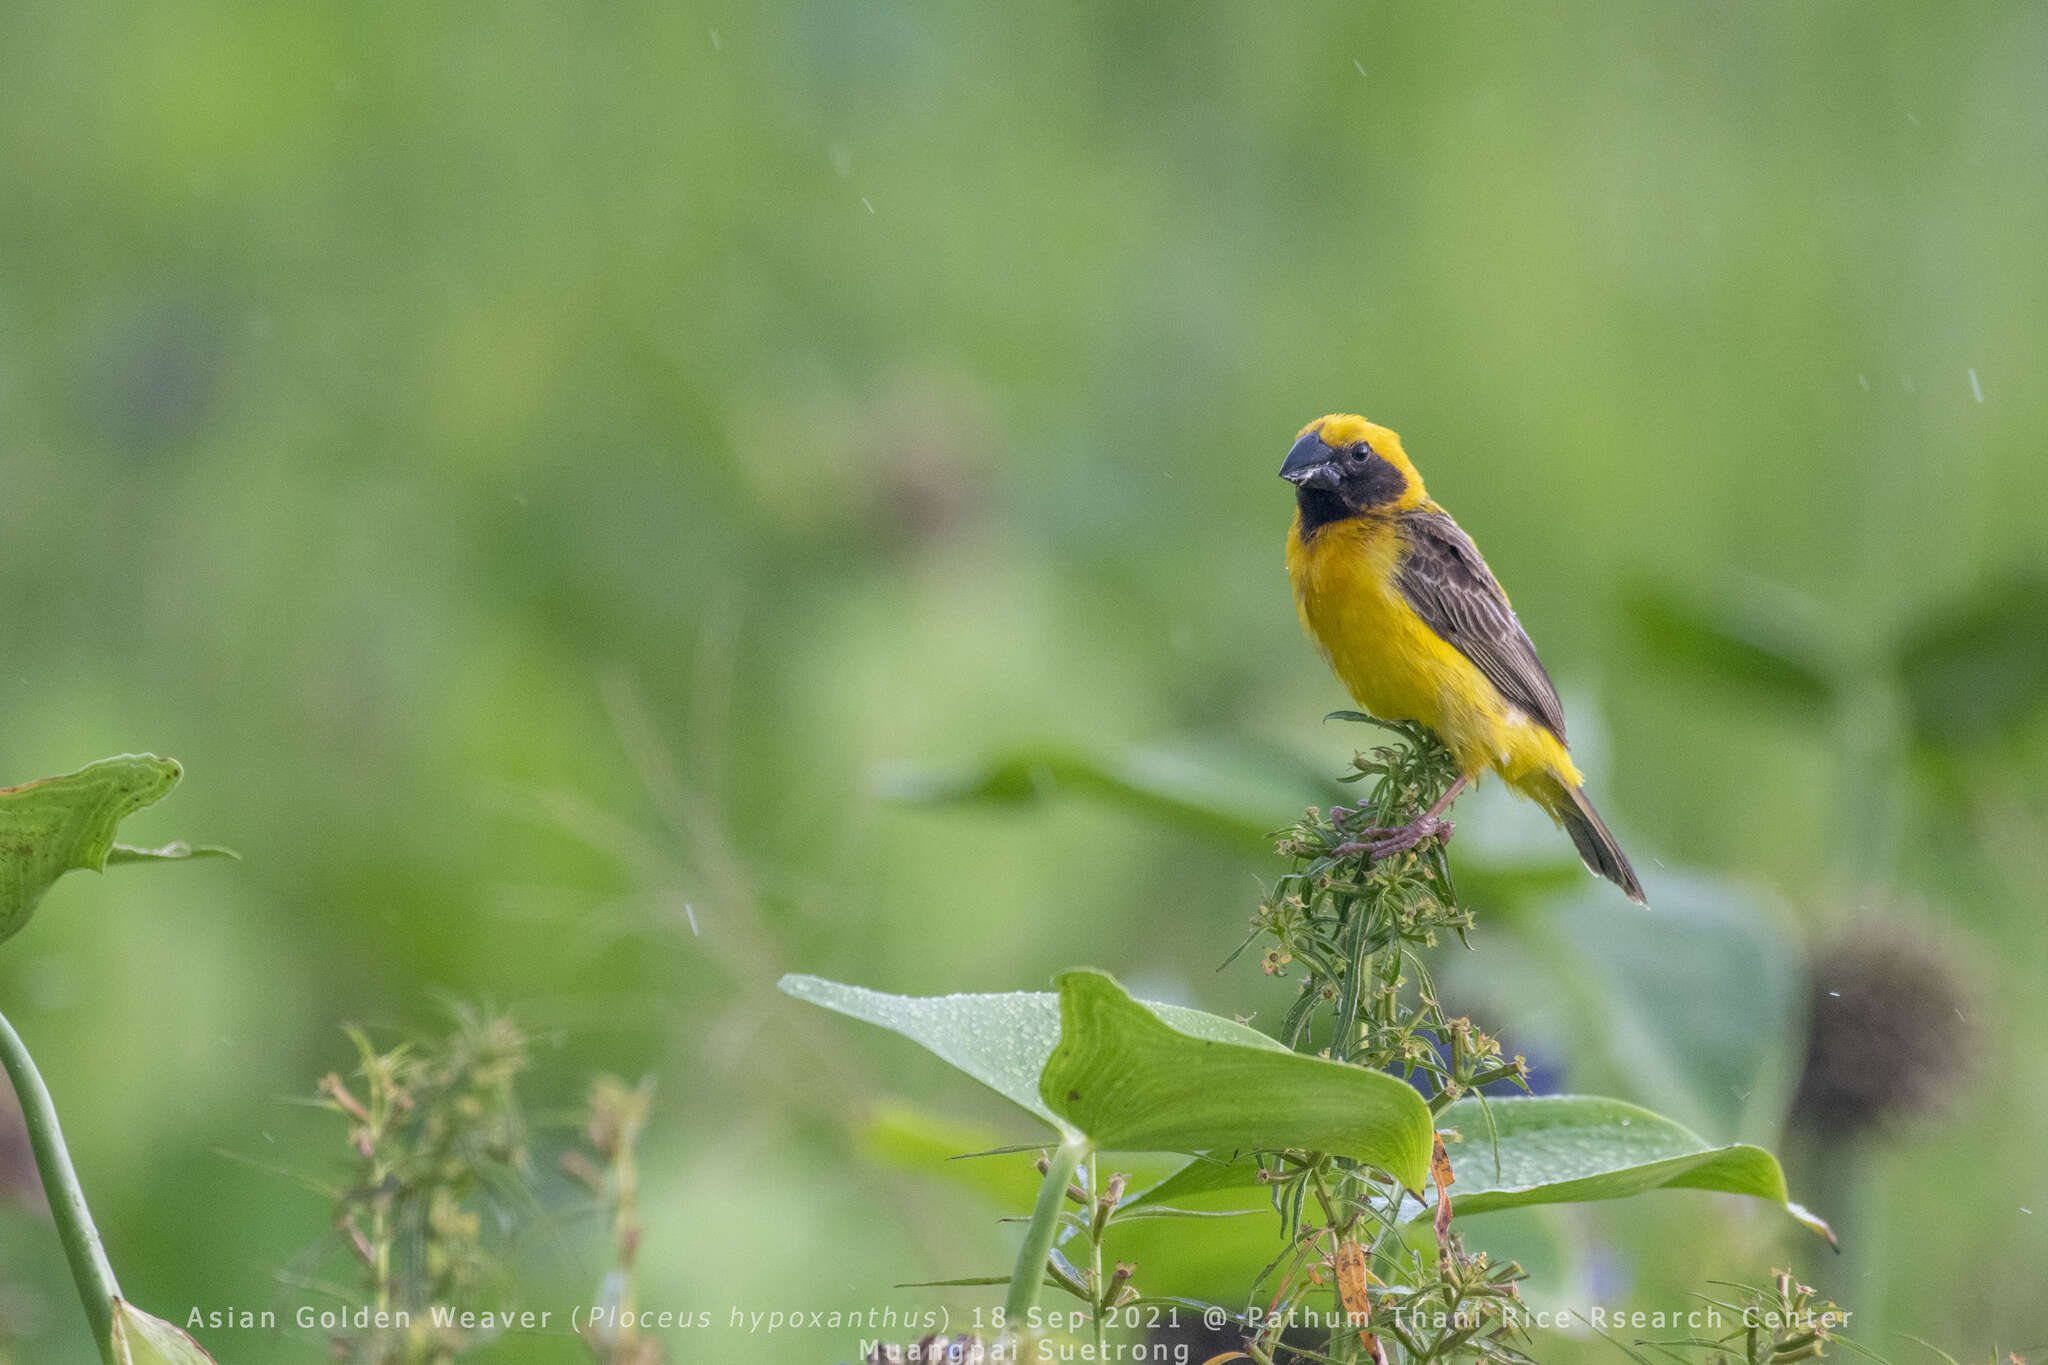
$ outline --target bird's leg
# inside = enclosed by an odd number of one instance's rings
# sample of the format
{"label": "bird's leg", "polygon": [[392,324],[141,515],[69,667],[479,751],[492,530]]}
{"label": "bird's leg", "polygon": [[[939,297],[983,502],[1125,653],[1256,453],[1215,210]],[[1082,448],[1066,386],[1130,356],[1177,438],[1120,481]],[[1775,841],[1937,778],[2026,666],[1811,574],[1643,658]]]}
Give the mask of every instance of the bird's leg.
{"label": "bird's leg", "polygon": [[1371,837],[1366,841],[1346,842],[1333,851],[1335,856],[1344,857],[1365,854],[1375,861],[1412,849],[1425,840],[1433,837],[1449,839],[1454,827],[1450,821],[1440,818],[1468,783],[1468,778],[1461,774],[1425,813],[1405,826],[1392,829],[1369,828],[1358,832]]}

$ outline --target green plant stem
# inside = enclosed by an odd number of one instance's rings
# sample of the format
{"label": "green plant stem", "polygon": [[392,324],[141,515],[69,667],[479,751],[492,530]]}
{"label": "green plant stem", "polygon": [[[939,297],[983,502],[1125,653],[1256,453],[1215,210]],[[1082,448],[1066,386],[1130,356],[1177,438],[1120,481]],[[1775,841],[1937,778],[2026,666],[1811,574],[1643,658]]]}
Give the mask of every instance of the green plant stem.
{"label": "green plant stem", "polygon": [[107,1259],[68,1152],[52,1099],[24,1043],[4,1015],[0,1015],[0,1056],[18,1098],[45,1193],[85,1312],[104,1362],[115,1365],[112,1331],[115,1300],[121,1297],[119,1285]]}
{"label": "green plant stem", "polygon": [[1071,1137],[1054,1150],[1010,1282],[1005,1308],[1005,1328],[1022,1335],[1037,1304],[1055,1236],[1067,1196],[1067,1190],[1088,1148],[1084,1139]]}
{"label": "green plant stem", "polygon": [[[1107,1225],[1102,1216],[1091,1209],[1089,1223],[1092,1257],[1091,1292],[1094,1298],[1092,1321],[1094,1343],[1098,1359],[1105,1359],[1105,1314],[1109,1292],[1103,1273],[1103,1238]],[[1101,1199],[1096,1156],[1092,1151],[1087,1156],[1087,1191],[1092,1201]]]}

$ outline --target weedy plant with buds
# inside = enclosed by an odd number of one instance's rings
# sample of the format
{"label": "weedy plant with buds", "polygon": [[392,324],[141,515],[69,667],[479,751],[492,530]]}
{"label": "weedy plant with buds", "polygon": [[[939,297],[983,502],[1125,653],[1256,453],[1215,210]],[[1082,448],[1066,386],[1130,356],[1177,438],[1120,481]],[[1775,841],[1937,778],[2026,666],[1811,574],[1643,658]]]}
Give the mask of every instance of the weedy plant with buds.
{"label": "weedy plant with buds", "polygon": [[432,1310],[467,1303],[502,1274],[499,1259],[485,1240],[485,1227],[502,1228],[510,1218],[486,1217],[486,1205],[523,1209],[531,1203],[529,1157],[515,1082],[528,1065],[527,1039],[512,1019],[457,1006],[454,1030],[444,1039],[417,1040],[380,1051],[360,1028],[346,1030],[360,1057],[354,1084],[331,1072],[318,1083],[319,1103],[345,1121],[351,1173],[335,1205],[335,1228],[359,1269],[360,1303],[372,1309],[364,1332],[334,1337],[336,1357],[371,1365],[453,1360],[477,1342],[480,1333]]}
{"label": "weedy plant with buds", "polygon": [[557,1164],[589,1202],[569,1208],[549,1207],[535,1173],[518,1082],[531,1066],[528,1036],[510,1016],[455,1003],[452,1028],[443,1036],[419,1035],[382,1050],[359,1027],[345,1029],[359,1057],[350,1077],[331,1072],[318,1083],[316,1103],[344,1121],[349,1175],[334,1195],[334,1240],[356,1272],[353,1285],[294,1275],[287,1280],[333,1297],[350,1329],[331,1336],[332,1357],[365,1365],[447,1365],[488,1346],[506,1331],[506,1314],[468,1309],[519,1303],[522,1289],[508,1256],[515,1245],[571,1214],[594,1214],[607,1230],[613,1258],[582,1331],[582,1344],[596,1365],[659,1365],[661,1344],[638,1327],[636,1269],[640,1240],[637,1148],[654,1100],[651,1080],[632,1087],[615,1076],[599,1075],[588,1088],[580,1146],[563,1151]]}
{"label": "weedy plant with buds", "polygon": [[[1191,1322],[1209,1329],[1206,1363],[1367,1362],[1383,1365],[1475,1361],[1522,1365],[1534,1359],[1521,1267],[1469,1244],[1462,1216],[1503,1208],[1635,1196],[1660,1187],[1719,1190],[1762,1198],[1824,1236],[1827,1225],[1790,1200],[1777,1160],[1753,1145],[1711,1145],[1674,1121],[1616,1099],[1529,1094],[1527,1063],[1478,1024],[1443,1008],[1430,960],[1451,939],[1470,948],[1475,915],[1459,900],[1443,835],[1383,859],[1356,850],[1358,828],[1400,826],[1429,808],[1457,777],[1450,756],[1427,731],[1395,724],[1392,741],[1356,755],[1346,777],[1363,795],[1354,807],[1311,808],[1274,838],[1289,866],[1260,903],[1234,959],[1256,950],[1266,973],[1299,982],[1273,1038],[1230,1018],[1134,1000],[1102,972],[1064,972],[1057,993],[902,998],[800,975],[783,979],[786,993],[910,1036],[1052,1125],[1060,1140],[1035,1157],[1041,1188],[1011,1274],[938,1282],[1007,1287],[983,1334],[873,1347],[869,1362],[1031,1359],[1036,1342],[1062,1337],[1106,1360],[1115,1342],[1164,1344]],[[1144,1260],[1117,1257],[1118,1234],[1140,1219],[1180,1219],[1191,1242],[1263,1209],[1275,1216],[1270,1261],[1244,1285],[1235,1304],[1195,1302],[1152,1280]],[[1140,1183],[1109,1168],[1111,1153],[1186,1153],[1191,1159],[1163,1178]],[[1778,1337],[1757,1363],[1843,1340],[1833,1329],[1819,1337]],[[1045,1289],[1076,1301],[1073,1314],[1040,1308]]]}
{"label": "weedy plant with buds", "polygon": [[639,1210],[638,1143],[653,1106],[653,1085],[651,1077],[632,1087],[616,1076],[602,1075],[590,1085],[585,1136],[591,1152],[565,1152],[561,1164],[566,1173],[586,1189],[599,1208],[608,1214],[616,1261],[603,1280],[599,1312],[584,1326],[584,1339],[598,1365],[656,1365],[663,1358],[659,1342],[639,1329],[637,1263],[642,1234]]}

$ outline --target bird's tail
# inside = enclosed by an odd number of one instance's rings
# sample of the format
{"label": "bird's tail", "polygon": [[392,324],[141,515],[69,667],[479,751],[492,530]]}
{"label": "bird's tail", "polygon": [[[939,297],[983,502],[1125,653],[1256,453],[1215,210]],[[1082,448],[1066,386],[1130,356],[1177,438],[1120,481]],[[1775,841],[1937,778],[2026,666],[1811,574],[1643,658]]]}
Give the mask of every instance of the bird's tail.
{"label": "bird's tail", "polygon": [[1580,786],[1552,777],[1544,785],[1539,799],[1551,815],[1567,831],[1588,870],[1617,884],[1636,904],[1647,904],[1642,887],[1620,846]]}

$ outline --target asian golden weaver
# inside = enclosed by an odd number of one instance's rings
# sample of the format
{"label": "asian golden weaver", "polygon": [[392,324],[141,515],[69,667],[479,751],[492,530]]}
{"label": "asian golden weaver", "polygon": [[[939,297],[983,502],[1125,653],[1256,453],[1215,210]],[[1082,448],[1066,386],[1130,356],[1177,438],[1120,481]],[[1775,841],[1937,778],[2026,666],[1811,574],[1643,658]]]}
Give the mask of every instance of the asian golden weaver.
{"label": "asian golden weaver", "polygon": [[1430,500],[1396,433],[1356,415],[1334,414],[1311,423],[1300,432],[1279,473],[1297,488],[1297,512],[1286,542],[1289,574],[1302,625],[1360,707],[1382,719],[1414,721],[1435,733],[1452,753],[1461,775],[1427,813],[1403,828],[1366,830],[1343,851],[1385,857],[1450,832],[1442,814],[1464,787],[1491,767],[1513,789],[1535,801],[1567,831],[1586,866],[1643,904],[1643,891],[1625,855],[1587,797],[1566,746],[1564,717],[1555,689],[1510,604],[1473,542],[1443,509]]}

